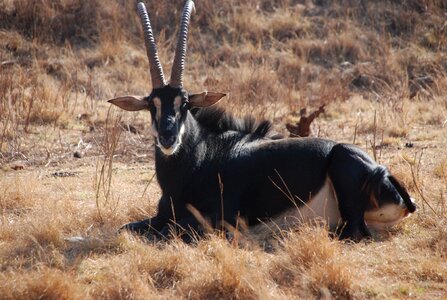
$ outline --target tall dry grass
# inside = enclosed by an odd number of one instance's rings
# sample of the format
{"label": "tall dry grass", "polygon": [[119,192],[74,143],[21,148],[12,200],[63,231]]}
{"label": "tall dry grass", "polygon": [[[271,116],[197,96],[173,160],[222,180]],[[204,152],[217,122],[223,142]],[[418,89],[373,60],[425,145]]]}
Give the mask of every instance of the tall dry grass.
{"label": "tall dry grass", "polygon": [[[116,230],[124,223],[154,215],[160,192],[154,179],[152,142],[147,114],[118,114],[106,104],[105,99],[124,94],[147,94],[150,89],[147,63],[134,1],[27,0],[6,0],[0,4],[0,299],[54,299],[241,298],[245,299],[324,298],[420,298],[425,299],[442,298],[447,292],[446,238],[447,158],[443,150],[447,147],[447,103],[445,93],[447,86],[447,27],[445,21],[447,6],[443,0],[319,1],[277,0],[271,1],[196,1],[197,13],[192,17],[186,72],[186,88],[194,92],[206,89],[230,93],[223,105],[237,115],[251,114],[273,120],[277,131],[283,132],[287,116],[304,107],[313,108],[327,103],[325,114],[316,120],[311,129],[314,135],[355,143],[385,164],[402,180],[419,203],[419,212],[386,234],[376,235],[374,240],[351,244],[330,239],[324,226],[303,227],[295,232],[281,232],[279,240],[259,241],[248,236],[232,244],[214,234],[193,246],[174,241],[155,245],[128,235],[117,235]],[[165,71],[170,70],[182,3],[175,1],[146,1]]]}

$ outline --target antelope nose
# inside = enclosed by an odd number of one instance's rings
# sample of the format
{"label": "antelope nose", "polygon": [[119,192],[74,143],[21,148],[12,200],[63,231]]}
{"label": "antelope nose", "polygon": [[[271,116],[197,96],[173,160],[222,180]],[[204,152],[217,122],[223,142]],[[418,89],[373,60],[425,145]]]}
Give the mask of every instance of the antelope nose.
{"label": "antelope nose", "polygon": [[159,135],[159,141],[161,145],[165,148],[169,148],[174,144],[176,140],[176,136],[172,135],[166,136],[161,135],[160,137]]}
{"label": "antelope nose", "polygon": [[410,197],[409,201],[408,202],[410,203],[405,203],[410,213],[412,213],[416,211],[417,207],[416,203],[413,198]]}

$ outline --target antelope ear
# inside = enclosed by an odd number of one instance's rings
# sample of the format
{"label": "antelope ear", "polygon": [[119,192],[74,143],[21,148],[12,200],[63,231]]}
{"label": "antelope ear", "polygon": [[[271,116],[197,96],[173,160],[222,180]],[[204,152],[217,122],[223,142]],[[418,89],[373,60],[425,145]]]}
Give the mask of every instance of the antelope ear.
{"label": "antelope ear", "polygon": [[227,95],[225,93],[209,92],[206,91],[199,94],[193,94],[189,96],[189,101],[192,107],[207,107],[216,104],[220,99]]}
{"label": "antelope ear", "polygon": [[144,97],[132,96],[123,96],[125,97],[120,97],[109,100],[107,101],[121,108],[122,109],[129,111],[137,111],[149,108],[149,104],[148,101],[146,101]]}

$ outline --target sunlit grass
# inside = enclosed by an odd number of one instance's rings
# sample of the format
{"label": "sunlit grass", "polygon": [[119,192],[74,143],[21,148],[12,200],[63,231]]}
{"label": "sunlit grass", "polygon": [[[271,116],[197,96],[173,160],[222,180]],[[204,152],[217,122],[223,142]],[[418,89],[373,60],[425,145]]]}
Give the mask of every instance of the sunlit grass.
{"label": "sunlit grass", "polygon": [[[134,299],[199,298],[278,299],[327,297],[342,298],[441,298],[446,295],[447,254],[447,159],[444,151],[447,147],[447,83],[445,5],[440,1],[407,1],[403,4],[392,1],[366,1],[346,7],[343,1],[324,2],[300,1],[196,1],[197,12],[192,18],[184,86],[193,93],[205,90],[229,93],[221,105],[238,116],[249,114],[272,120],[276,131],[286,134],[285,125],[290,115],[305,107],[312,110],[326,103],[325,111],[311,126],[312,135],[356,144],[387,166],[405,185],[418,203],[418,212],[389,232],[376,235],[374,240],[353,244],[330,239],[324,226],[305,226],[293,232],[281,232],[270,240],[259,241],[248,235],[232,243],[214,234],[192,246],[177,241],[155,244],[130,235],[116,233],[122,224],[154,215],[160,192],[154,176],[153,149],[148,112],[122,113],[110,108],[106,99],[126,94],[145,95],[151,89],[147,61],[133,1],[45,1],[8,0],[0,3],[0,299]],[[165,73],[169,74],[181,8],[179,1],[148,1],[148,7]]]}

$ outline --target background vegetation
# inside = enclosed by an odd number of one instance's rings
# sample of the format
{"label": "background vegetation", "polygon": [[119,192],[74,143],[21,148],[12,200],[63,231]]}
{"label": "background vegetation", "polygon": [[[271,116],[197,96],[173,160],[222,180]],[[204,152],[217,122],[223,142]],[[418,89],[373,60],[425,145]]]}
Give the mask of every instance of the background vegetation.
{"label": "background vegetation", "polygon": [[[154,179],[152,139],[149,135],[149,117],[147,113],[127,114],[110,108],[106,100],[116,95],[147,94],[151,87],[140,25],[135,10],[135,1],[63,0],[2,0],[0,7],[0,299],[153,298],[332,298],[443,298],[447,292],[447,219],[446,215],[447,181],[447,3],[442,0],[371,1],[353,0],[321,1],[277,0],[221,1],[197,0],[190,32],[185,87],[192,91],[210,90],[228,92],[229,96],[221,104],[238,115],[253,114],[273,121],[277,131],[286,133],[285,123],[295,121],[300,108],[314,109],[326,103],[326,111],[312,126],[313,135],[355,143],[391,169],[406,185],[419,204],[419,211],[391,231],[376,236],[374,240],[353,244],[329,239],[326,229],[320,226],[305,226],[296,232],[286,232],[269,246],[249,236],[240,237],[239,244],[231,244],[217,235],[190,247],[177,241],[156,246],[125,234],[117,235],[115,230],[124,223],[154,214],[160,192]],[[147,4],[165,72],[169,74],[183,1],[149,1]]]}

